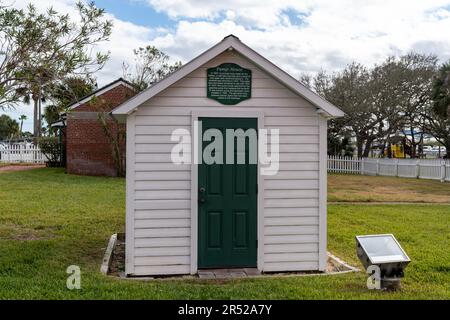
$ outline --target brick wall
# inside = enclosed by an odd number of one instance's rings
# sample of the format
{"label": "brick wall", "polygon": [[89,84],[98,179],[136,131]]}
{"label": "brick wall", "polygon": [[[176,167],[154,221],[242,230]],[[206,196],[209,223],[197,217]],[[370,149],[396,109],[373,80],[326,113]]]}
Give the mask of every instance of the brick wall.
{"label": "brick wall", "polygon": [[130,98],[136,94],[132,89],[123,85],[119,85],[113,88],[106,92],[75,108],[70,112],[87,112],[108,111],[112,110],[122,103]]}
{"label": "brick wall", "polygon": [[[66,158],[67,156],[66,168],[67,172],[71,174],[103,176],[117,176],[116,168],[113,156],[112,146],[98,118],[98,111],[110,111],[126,100],[133,96],[135,92],[127,87],[119,85],[94,99],[70,111],[67,116],[66,147]],[[119,144],[123,159],[125,159],[125,142],[124,135],[126,127],[125,124],[118,124],[112,120],[108,120],[107,123],[112,135],[116,136],[118,130],[123,133]]]}

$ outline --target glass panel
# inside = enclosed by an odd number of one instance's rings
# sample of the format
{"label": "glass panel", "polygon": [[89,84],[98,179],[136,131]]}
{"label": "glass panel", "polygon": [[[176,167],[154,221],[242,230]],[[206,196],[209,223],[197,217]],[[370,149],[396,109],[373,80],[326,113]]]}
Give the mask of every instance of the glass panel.
{"label": "glass panel", "polygon": [[405,261],[409,260],[397,243],[391,235],[382,235],[378,236],[369,236],[357,237],[360,243],[373,263],[398,262]]}

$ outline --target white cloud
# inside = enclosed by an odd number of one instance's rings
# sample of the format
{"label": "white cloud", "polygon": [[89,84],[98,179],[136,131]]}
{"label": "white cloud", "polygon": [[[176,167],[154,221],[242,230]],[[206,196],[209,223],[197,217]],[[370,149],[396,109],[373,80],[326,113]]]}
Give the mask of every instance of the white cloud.
{"label": "white cloud", "polygon": [[[297,78],[302,72],[315,72],[321,69],[337,71],[353,60],[367,64],[371,64],[382,61],[388,55],[405,53],[411,50],[437,54],[443,61],[450,58],[450,40],[448,36],[450,28],[450,0],[369,0],[365,1],[353,0],[276,0],[232,0],[222,1],[200,0],[132,0],[144,1],[162,14],[166,14],[173,19],[174,25],[169,29],[144,27],[109,16],[114,22],[113,33],[109,42],[100,44],[98,49],[111,51],[111,58],[103,69],[97,75],[100,86],[122,75],[122,61],[131,61],[133,48],[149,44],[155,45],[177,60],[188,61],[217,42],[230,33],[235,34],[244,42]],[[73,12],[74,0],[40,0],[34,2],[38,8],[44,8],[52,4],[59,11]],[[16,6],[24,6],[29,0],[16,0]]]}
{"label": "white cloud", "polygon": [[304,71],[316,71],[322,68],[330,70],[340,69],[347,63],[354,60],[369,64],[379,61],[391,54],[400,54],[419,47],[424,52],[440,49],[436,53],[444,59],[450,56],[450,40],[445,30],[450,30],[450,10],[443,7],[450,5],[450,0],[357,1],[353,0],[329,1],[292,1],[288,0],[270,1],[260,0],[254,1],[232,0],[227,1],[169,0],[147,0],[154,8],[180,20],[175,31],[155,39],[154,42],[170,53],[188,58],[214,43],[227,34],[232,33],[264,55],[273,60],[295,76]]}

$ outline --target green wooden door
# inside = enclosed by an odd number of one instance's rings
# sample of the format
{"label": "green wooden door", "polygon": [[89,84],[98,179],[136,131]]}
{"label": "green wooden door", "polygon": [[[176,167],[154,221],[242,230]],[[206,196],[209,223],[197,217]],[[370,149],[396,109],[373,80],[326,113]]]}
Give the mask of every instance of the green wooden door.
{"label": "green wooden door", "polygon": [[[245,149],[246,157],[245,164],[236,164],[236,150],[234,164],[199,164],[198,171],[198,263],[199,268],[248,267],[256,267],[257,261],[257,164],[249,164],[249,139],[246,139]],[[226,158],[226,150],[225,146],[226,138],[225,129],[241,129],[246,130],[250,128],[257,129],[257,119],[243,118],[199,118],[202,122],[202,137],[204,131],[210,128],[215,128],[221,131],[224,143],[223,152],[224,163]],[[206,140],[203,144],[202,150],[211,142]],[[237,144],[237,139],[235,139],[235,147]]]}

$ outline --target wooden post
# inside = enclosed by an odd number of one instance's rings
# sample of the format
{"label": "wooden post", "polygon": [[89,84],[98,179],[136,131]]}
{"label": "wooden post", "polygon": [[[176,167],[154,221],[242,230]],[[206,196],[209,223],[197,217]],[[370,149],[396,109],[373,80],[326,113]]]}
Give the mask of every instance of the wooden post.
{"label": "wooden post", "polygon": [[441,180],[439,181],[444,182],[445,182],[446,174],[446,164],[445,160],[441,160]]}
{"label": "wooden post", "polygon": [[376,164],[376,176],[380,175],[379,174],[379,161],[381,160],[377,159]]}

